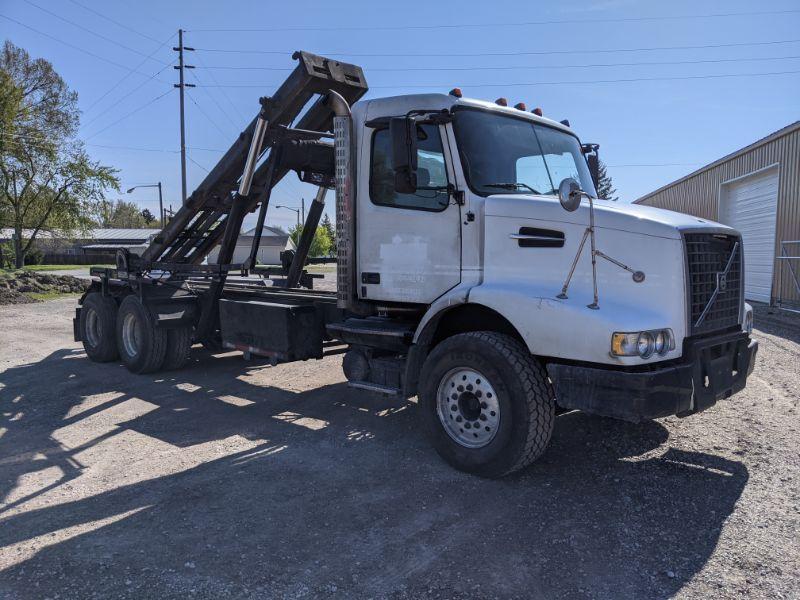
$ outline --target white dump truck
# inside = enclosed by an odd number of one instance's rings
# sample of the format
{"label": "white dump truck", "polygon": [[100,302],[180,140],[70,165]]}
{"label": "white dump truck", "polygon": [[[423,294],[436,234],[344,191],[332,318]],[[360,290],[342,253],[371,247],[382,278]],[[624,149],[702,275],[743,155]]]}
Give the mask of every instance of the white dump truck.
{"label": "white dump truck", "polygon": [[[698,413],[742,389],[753,368],[758,344],[751,339],[752,309],[744,301],[744,254],[740,233],[724,225],[672,212],[596,199],[597,144],[582,144],[567,121],[556,122],[522,106],[463,98],[460,91],[362,100],[368,86],[360,67],[297,51],[298,66],[273,96],[261,98],[259,113],[141,257],[120,250],[114,269],[93,269],[93,285],[81,299],[74,322],[75,335],[93,361],[121,360],[131,371],[142,373],[184,367],[194,342],[215,350],[234,349],[278,363],[344,353],[343,368],[350,387],[418,399],[419,423],[440,455],[456,468],[490,477],[502,476],[531,464],[546,450],[557,414],[574,409],[632,421]],[[282,265],[258,265],[255,260],[273,186],[290,173],[319,187],[296,251],[284,253]],[[329,188],[336,191],[337,292],[313,290],[314,276],[304,269]],[[239,265],[230,263],[243,219],[257,211],[257,223],[249,259]],[[219,247],[217,264],[204,264],[210,250]]]}

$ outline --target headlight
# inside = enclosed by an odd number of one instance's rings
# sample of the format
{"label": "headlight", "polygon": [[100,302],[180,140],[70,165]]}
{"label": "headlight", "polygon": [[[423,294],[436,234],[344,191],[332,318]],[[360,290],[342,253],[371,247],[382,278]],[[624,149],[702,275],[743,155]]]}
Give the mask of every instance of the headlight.
{"label": "headlight", "polygon": [[675,348],[674,336],[671,329],[663,329],[626,333],[616,332],[612,335],[611,354],[617,356],[639,356],[645,359],[657,354],[662,356]]}
{"label": "headlight", "polygon": [[666,346],[666,336],[663,330],[657,332],[655,336],[654,343],[654,348],[655,352],[659,354],[663,354],[665,350]]}
{"label": "headlight", "polygon": [[637,341],[637,351],[642,358],[649,358],[652,354],[654,350],[654,340],[653,335],[648,332],[641,332]]}

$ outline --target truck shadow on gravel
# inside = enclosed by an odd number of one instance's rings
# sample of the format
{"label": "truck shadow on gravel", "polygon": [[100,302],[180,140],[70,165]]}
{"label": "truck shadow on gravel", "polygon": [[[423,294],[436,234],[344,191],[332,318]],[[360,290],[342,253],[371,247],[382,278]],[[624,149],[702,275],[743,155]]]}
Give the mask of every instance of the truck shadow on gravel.
{"label": "truck shadow on gravel", "polygon": [[[280,368],[242,367],[240,359],[203,356],[190,369],[168,374],[135,377],[116,364],[92,365],[80,351],[60,350],[38,363],[8,369],[1,377],[0,498],[0,565],[0,594],[7,597],[86,596],[193,597],[478,597],[573,598],[670,597],[703,568],[749,478],[743,464],[712,455],[669,448],[669,431],[661,422],[630,424],[573,413],[559,417],[551,447],[542,460],[519,475],[495,482],[455,472],[436,457],[415,427],[414,403],[355,392],[340,382],[301,393],[263,384],[264,380],[287,381]],[[56,480],[30,486],[31,479],[48,470],[59,473]]]}

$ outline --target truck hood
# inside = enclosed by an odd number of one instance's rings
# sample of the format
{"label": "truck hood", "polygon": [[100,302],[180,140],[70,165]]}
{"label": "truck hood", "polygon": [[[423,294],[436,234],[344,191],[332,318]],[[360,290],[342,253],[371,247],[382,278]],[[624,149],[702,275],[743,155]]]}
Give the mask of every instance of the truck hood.
{"label": "truck hood", "polygon": [[[668,210],[645,206],[597,199],[594,203],[595,209],[595,228],[615,230],[673,239],[679,239],[682,231],[695,229],[733,231],[731,228],[716,222]],[[589,201],[584,199],[578,209],[571,213],[564,210],[556,197],[525,194],[503,194],[486,197],[484,213],[488,216],[498,216],[583,225],[589,225]]]}

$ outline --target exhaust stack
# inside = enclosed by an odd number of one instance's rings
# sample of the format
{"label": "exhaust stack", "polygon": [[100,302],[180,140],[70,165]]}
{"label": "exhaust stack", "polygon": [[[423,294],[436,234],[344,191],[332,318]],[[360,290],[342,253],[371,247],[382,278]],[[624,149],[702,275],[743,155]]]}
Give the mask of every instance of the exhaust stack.
{"label": "exhaust stack", "polygon": [[352,147],[352,119],[349,105],[343,97],[334,91],[330,91],[326,99],[334,113],[333,124],[334,130],[335,171],[337,250],[337,307],[353,311],[356,303],[354,281],[355,208],[353,196]]}

